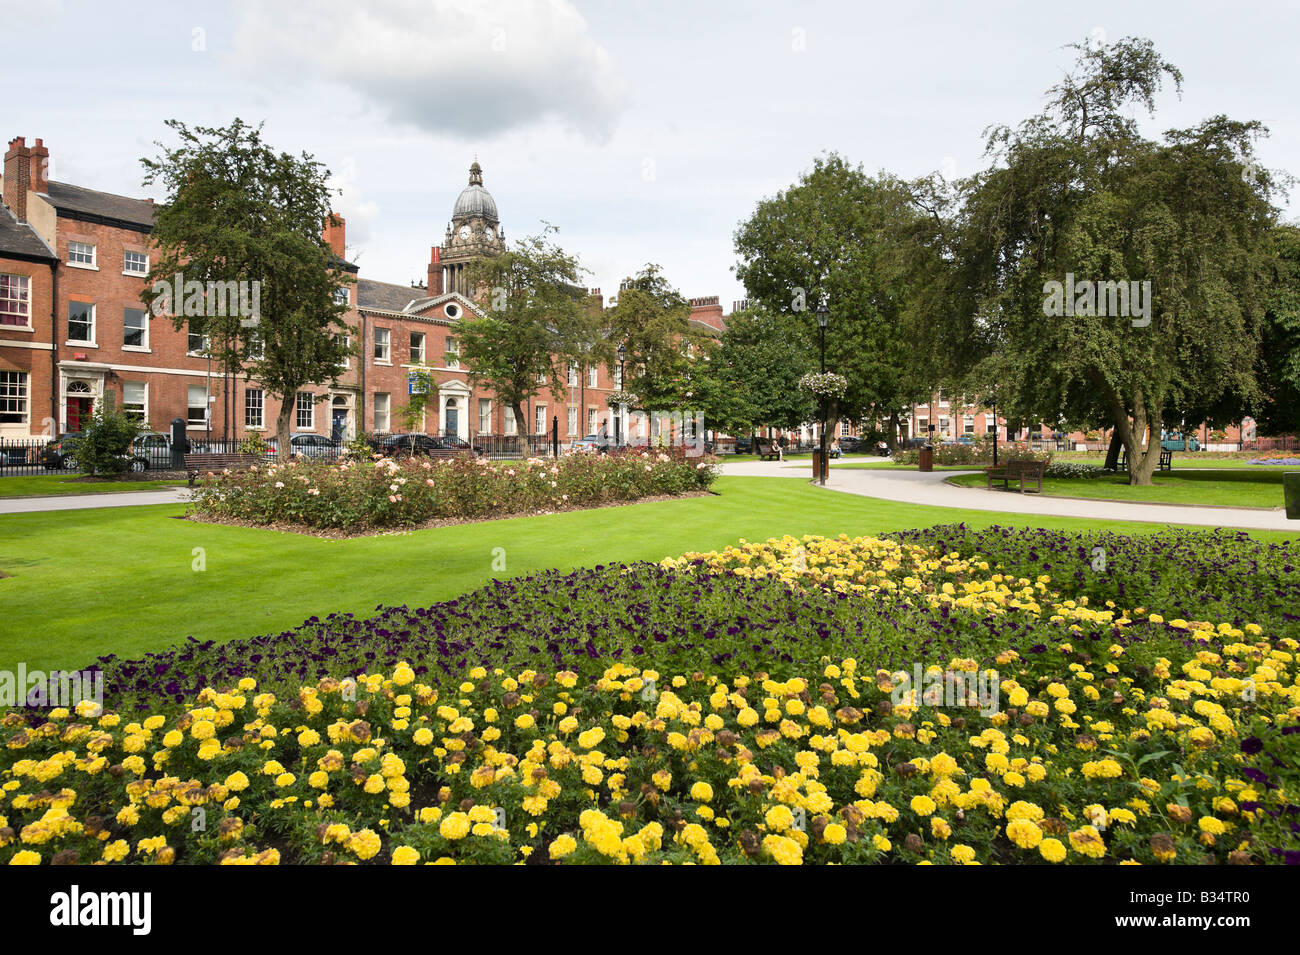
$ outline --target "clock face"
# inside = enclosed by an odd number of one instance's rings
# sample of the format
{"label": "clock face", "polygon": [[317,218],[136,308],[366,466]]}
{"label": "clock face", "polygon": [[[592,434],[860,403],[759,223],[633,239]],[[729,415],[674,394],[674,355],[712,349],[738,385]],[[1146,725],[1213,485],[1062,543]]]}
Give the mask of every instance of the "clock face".
{"label": "clock face", "polygon": [[460,228],[459,233],[460,238],[467,238],[471,235],[471,231],[468,225],[465,225]]}

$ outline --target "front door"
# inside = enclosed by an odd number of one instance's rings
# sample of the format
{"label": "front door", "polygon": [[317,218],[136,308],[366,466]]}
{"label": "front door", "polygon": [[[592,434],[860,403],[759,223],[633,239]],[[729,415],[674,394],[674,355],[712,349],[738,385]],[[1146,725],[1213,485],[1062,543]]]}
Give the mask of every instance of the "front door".
{"label": "front door", "polygon": [[332,422],[332,439],[336,442],[342,442],[346,434],[348,413],[346,408],[334,408]]}
{"label": "front door", "polygon": [[454,436],[459,434],[458,425],[458,402],[454,399],[449,399],[446,405],[444,435]]}
{"label": "front door", "polygon": [[67,431],[72,432],[79,432],[88,424],[92,413],[93,401],[92,397],[69,396],[67,399],[66,414]]}

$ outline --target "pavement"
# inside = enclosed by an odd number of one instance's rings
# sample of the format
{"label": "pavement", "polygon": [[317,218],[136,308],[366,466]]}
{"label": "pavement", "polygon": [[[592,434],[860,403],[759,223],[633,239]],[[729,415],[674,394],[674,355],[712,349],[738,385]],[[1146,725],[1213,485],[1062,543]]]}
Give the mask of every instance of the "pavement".
{"label": "pavement", "polygon": [[[912,468],[894,467],[855,470],[831,465],[826,490],[906,503],[1034,515],[1236,528],[1255,530],[1279,530],[1300,533],[1300,521],[1289,520],[1282,509],[1276,511],[1250,508],[1195,506],[1089,500],[1042,496],[1038,494],[958,487],[944,483],[946,478],[964,473],[979,473],[979,470],[920,472]],[[724,475],[811,478],[811,463],[771,462],[723,463]]]}
{"label": "pavement", "polygon": [[92,494],[30,497],[0,498],[0,514],[10,514],[112,507],[123,507],[162,504],[184,503],[188,498],[189,489],[184,486],[150,491],[104,492]]}

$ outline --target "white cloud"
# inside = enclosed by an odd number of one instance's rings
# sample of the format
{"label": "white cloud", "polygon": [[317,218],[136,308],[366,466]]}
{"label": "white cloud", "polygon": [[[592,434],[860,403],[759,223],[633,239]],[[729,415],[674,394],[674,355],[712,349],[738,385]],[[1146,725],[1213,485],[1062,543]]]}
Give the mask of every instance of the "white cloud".
{"label": "white cloud", "polygon": [[309,79],[345,89],[393,118],[430,132],[478,138],[553,120],[592,140],[605,141],[612,135],[625,92],[609,54],[589,35],[587,24],[568,0],[370,0],[362,5],[350,0],[329,0],[303,5],[240,1],[232,65],[242,74],[295,85]]}

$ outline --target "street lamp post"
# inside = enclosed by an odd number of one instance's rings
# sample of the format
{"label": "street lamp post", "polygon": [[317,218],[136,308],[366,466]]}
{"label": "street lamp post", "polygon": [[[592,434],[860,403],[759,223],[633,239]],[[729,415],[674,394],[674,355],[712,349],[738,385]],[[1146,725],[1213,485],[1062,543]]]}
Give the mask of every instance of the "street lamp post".
{"label": "street lamp post", "polygon": [[[820,431],[819,435],[820,453],[818,476],[819,484],[826,485],[828,443],[826,431],[827,427],[827,416],[826,401],[824,396],[819,396],[819,403]],[[816,318],[819,330],[820,348],[820,368],[822,375],[826,372],[825,359],[825,334],[829,321],[830,311],[824,299],[816,311]]]}
{"label": "street lamp post", "polygon": [[[626,349],[625,344],[620,344],[617,348],[616,352],[619,363],[619,371],[618,388],[620,392],[625,392],[625,371]],[[623,427],[624,407],[621,403],[616,411],[616,445],[620,447],[624,446]]]}

